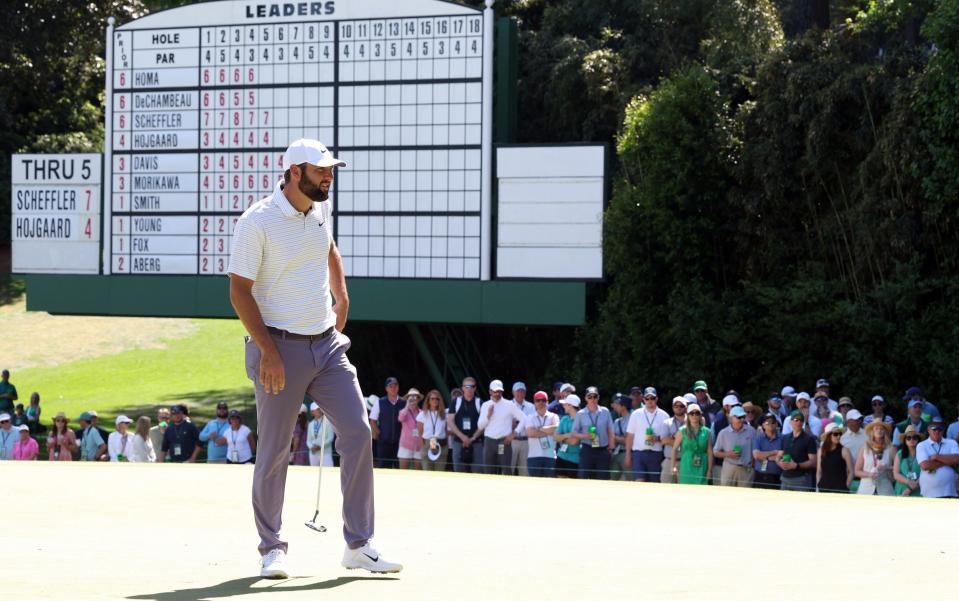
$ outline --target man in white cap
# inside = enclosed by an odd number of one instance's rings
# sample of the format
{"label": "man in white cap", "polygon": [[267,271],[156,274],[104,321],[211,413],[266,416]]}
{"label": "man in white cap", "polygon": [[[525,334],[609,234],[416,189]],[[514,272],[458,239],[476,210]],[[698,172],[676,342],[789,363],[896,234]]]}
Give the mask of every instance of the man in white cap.
{"label": "man in white cap", "polygon": [[332,448],[334,437],[333,428],[327,425],[325,435],[323,433],[323,426],[325,419],[319,406],[316,402],[310,402],[310,411],[313,418],[308,424],[307,443],[309,451],[309,460],[311,466],[319,466],[322,454],[322,462],[324,467],[333,467]]}
{"label": "man in white cap", "polygon": [[248,332],[245,363],[248,377],[254,382],[257,413],[258,453],[254,467],[252,500],[262,562],[261,577],[288,578],[286,560],[287,542],[281,538],[282,516],[290,440],[304,395],[317,403],[339,435],[345,549],[341,564],[348,569],[362,568],[374,572],[398,572],[403,566],[386,561],[369,543],[373,536],[374,512],[371,430],[355,369],[345,355],[352,342],[342,333],[347,321],[349,301],[342,258],[332,237],[329,192],[334,180],[334,168],[347,166],[317,140],[299,139],[290,145],[283,156],[285,172],[271,194],[248,208],[235,224],[229,267],[231,304]]}
{"label": "man in white cap", "polygon": [[[862,427],[863,423],[863,415],[856,409],[849,409],[845,416],[845,420],[846,430],[841,437],[840,442],[844,448],[848,449],[853,461],[854,466],[860,451],[868,440]],[[859,479],[855,477],[850,490],[854,492],[858,489]]]}
{"label": "man in white cap", "polygon": [[627,454],[624,459],[625,468],[632,469],[634,481],[660,482],[663,458],[663,445],[662,440],[665,435],[665,422],[670,416],[657,406],[658,394],[655,388],[649,386],[643,391],[645,408],[633,411],[628,422],[626,440]]}
{"label": "man in white cap", "polygon": [[[514,433],[512,448],[511,473],[521,476],[529,476],[528,465],[528,440],[526,422],[525,418],[517,424]],[[517,381],[513,384],[512,389],[513,402],[523,413],[527,418],[536,413],[534,404],[526,400],[527,391],[525,383]]]}
{"label": "man in white cap", "polygon": [[133,447],[133,436],[128,433],[129,425],[133,420],[125,415],[120,415],[115,419],[116,431],[109,434],[107,444],[108,455],[111,462],[123,462],[128,461]]}
{"label": "man in white cap", "polygon": [[[797,393],[794,387],[787,385],[781,389],[780,395],[783,399],[785,416],[784,421],[785,422],[791,412],[796,409],[796,401]],[[789,428],[784,423],[784,428],[787,429]]]}
{"label": "man in white cap", "polygon": [[19,434],[12,426],[11,415],[8,413],[2,413],[0,416],[0,460],[13,460],[13,449],[19,438]]}
{"label": "man in white cap", "polygon": [[501,380],[493,380],[489,385],[490,398],[481,405],[478,423],[479,429],[484,432],[483,461],[485,473],[492,474],[501,473],[507,475],[511,473],[512,450],[511,446],[515,435],[516,424],[525,422],[526,416],[512,401],[508,401],[503,398],[503,384]]}

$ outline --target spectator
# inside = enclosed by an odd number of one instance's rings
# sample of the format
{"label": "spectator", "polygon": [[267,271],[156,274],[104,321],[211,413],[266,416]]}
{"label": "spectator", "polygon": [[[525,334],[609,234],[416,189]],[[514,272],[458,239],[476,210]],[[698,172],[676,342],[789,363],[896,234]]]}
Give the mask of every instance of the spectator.
{"label": "spectator", "polygon": [[[718,434],[730,425],[729,414],[733,407],[740,405],[739,396],[732,394],[728,394],[723,397],[721,410],[714,415],[711,422],[710,427],[713,434],[713,445],[718,439]],[[714,461],[711,476],[713,484],[720,484],[722,468],[724,462],[722,458],[715,453],[715,449],[713,449]]]}
{"label": "spectator", "polygon": [[843,430],[842,426],[836,423],[827,423],[822,436],[822,443],[817,455],[817,474],[816,478],[818,491],[825,492],[848,493],[852,483],[854,469],[853,462],[848,450],[842,446],[841,441]]}
{"label": "spectator", "polygon": [[763,415],[761,408],[749,401],[741,405],[746,415],[746,424],[756,430],[761,428],[762,415]]}
{"label": "spectator", "polygon": [[923,396],[920,387],[914,386],[907,389],[903,397],[903,401],[918,400],[922,402],[922,407],[921,416],[923,420],[928,423],[933,417],[942,417],[937,407],[926,399]]}
{"label": "spectator", "polygon": [[949,425],[947,431],[946,438],[959,441],[959,411],[957,411],[957,417],[956,421]]}
{"label": "spectator", "polygon": [[547,411],[547,402],[548,398],[545,392],[537,391],[534,395],[535,413],[526,417],[525,426],[529,442],[528,448],[528,465],[529,475],[533,477],[552,477],[555,471],[556,461],[556,443],[553,436],[559,424],[559,417],[554,413]]}
{"label": "spectator", "polygon": [[177,463],[194,463],[199,450],[199,433],[195,425],[190,422],[186,421],[185,409],[182,404],[171,407],[172,423],[167,427],[162,444],[161,451],[158,457],[159,462],[163,462],[169,457],[170,461]]}
{"label": "spectator", "polygon": [[75,433],[68,426],[68,421],[63,411],[56,414],[53,423],[53,428],[49,435],[47,440],[48,460],[53,461],[73,461],[73,454],[79,452],[79,447]]}
{"label": "spectator", "polygon": [[30,403],[26,410],[27,424],[30,428],[31,433],[43,432],[45,428],[40,421],[41,417],[40,396],[38,392],[32,392],[30,399]]}
{"label": "spectator", "polygon": [[830,399],[826,395],[819,394],[814,399],[815,406],[812,410],[812,416],[810,420],[810,427],[811,433],[820,438],[827,424],[831,423],[842,423],[842,415],[837,411],[830,409],[828,405]]}
{"label": "spectator", "polygon": [[238,411],[234,410],[228,414],[229,427],[223,434],[227,448],[227,464],[242,464],[253,463],[253,458],[256,451],[256,442],[251,429],[242,424],[242,417]]}
{"label": "spectator", "polygon": [[779,429],[781,429],[784,421],[788,416],[788,412],[783,401],[783,398],[781,394],[774,391],[769,396],[767,403],[768,413],[773,414],[776,419]]}
{"label": "spectator", "polygon": [[[783,450],[777,462],[782,471],[781,478],[781,490],[810,491],[812,486],[811,474],[815,472],[817,447],[816,440],[807,430],[805,423],[805,416],[801,409],[791,411],[789,421],[791,430],[790,434],[784,434],[782,442]],[[797,405],[799,405],[799,395],[797,395]]]}
{"label": "spectator", "polygon": [[563,400],[562,406],[565,413],[560,419],[554,434],[554,440],[559,446],[557,451],[556,470],[557,477],[577,478],[578,473],[580,454],[579,441],[572,433],[574,419],[582,402],[576,394],[568,394]]}
{"label": "spectator", "polygon": [[811,404],[811,400],[808,394],[804,391],[797,394],[796,399],[796,407],[803,414],[804,422],[804,428],[808,434],[812,435],[815,442],[821,430],[818,434],[813,428],[812,421],[814,421],[814,416],[810,409]]}
{"label": "spectator", "polygon": [[785,422],[790,420],[789,416],[793,410],[797,409],[796,400],[798,395],[794,387],[786,385],[782,388],[780,395],[783,400],[783,413],[785,414],[783,418],[784,429],[786,425]]}
{"label": "spectator", "polygon": [[753,478],[753,445],[756,435],[756,430],[746,422],[747,418],[746,413],[742,406],[734,406],[729,412],[730,425],[719,433],[713,451],[714,455],[724,460],[722,469],[720,482],[721,486],[751,487]]}
{"label": "spectator", "polygon": [[615,445],[611,459],[611,480],[626,480],[631,479],[630,471],[625,468],[626,442],[626,431],[629,419],[631,402],[629,397],[621,393],[615,393],[612,406],[618,417],[614,421],[614,439]]}
{"label": "spectator", "polygon": [[[860,452],[866,442],[866,435],[862,428],[863,415],[856,409],[850,409],[845,416],[846,430],[843,434],[840,441],[845,449],[847,449],[854,463],[857,461]],[[858,478],[854,477],[850,491],[856,492],[860,483]]]}
{"label": "spectator", "polygon": [[631,413],[643,407],[644,405],[643,393],[643,389],[637,386],[633,386],[630,390],[631,409]]}
{"label": "spectator", "polygon": [[225,463],[227,458],[227,451],[226,444],[219,444],[217,441],[222,439],[224,431],[230,427],[227,420],[228,410],[228,404],[222,401],[217,403],[216,408],[216,417],[205,425],[199,435],[199,440],[203,443],[207,443],[207,463]]}
{"label": "spectator", "polygon": [[563,382],[554,382],[552,389],[553,398],[547,409],[548,411],[558,415],[563,412],[562,403],[564,396],[561,391],[562,390]]}
{"label": "spectator", "polygon": [[132,446],[131,453],[128,459],[133,462],[155,463],[157,459],[151,436],[151,419],[147,416],[140,416],[137,421]]}
{"label": "spectator", "polygon": [[0,373],[0,413],[4,413],[9,414],[13,412],[14,408],[14,402],[19,399],[16,388],[9,380],[11,374],[7,369],[3,369]]}
{"label": "spectator", "polygon": [[[101,438],[105,441],[108,440],[109,432],[103,428],[98,425],[98,414],[96,410],[91,410],[88,412],[91,417],[90,422],[94,429],[99,433]],[[108,459],[107,455],[104,455],[103,460],[107,460]]]}
{"label": "spectator", "polygon": [[955,466],[959,465],[959,442],[942,437],[945,425],[942,417],[933,417],[929,425],[929,438],[918,444],[916,453],[919,464],[922,469],[919,480],[922,497],[937,498],[955,498],[957,491]]}
{"label": "spectator", "polygon": [[19,440],[15,444],[12,453],[13,460],[31,461],[36,460],[39,453],[39,447],[37,441],[30,436],[29,426],[23,424],[18,427]]}
{"label": "spectator", "polygon": [[432,389],[427,393],[424,408],[416,417],[417,426],[419,437],[425,447],[422,457],[422,470],[427,471],[445,471],[447,452],[447,436],[446,413],[442,396],[437,389]]}
{"label": "spectator", "polygon": [[455,472],[464,472],[483,473],[482,463],[484,453],[483,442],[480,438],[483,432],[478,425],[482,399],[475,396],[476,388],[476,380],[471,377],[467,377],[461,382],[462,396],[451,400],[451,410],[447,414],[447,429],[451,434],[453,467]]}
{"label": "spectator", "polygon": [[761,430],[757,432],[753,447],[754,471],[754,486],[758,488],[777,489],[781,487],[781,475],[782,471],[776,461],[782,451],[782,436],[779,431],[779,418],[777,414],[770,412],[763,416]]}
{"label": "spectator", "polygon": [[117,430],[109,435],[107,447],[109,460],[113,462],[127,462],[132,452],[133,440],[133,436],[128,433],[129,425],[133,420],[123,414],[116,418],[115,424]]}
{"label": "spectator", "polygon": [[163,407],[158,409],[157,418],[158,424],[150,429],[150,438],[152,446],[155,451],[162,448],[163,441],[166,430],[171,419],[169,408]]}
{"label": "spectator", "polygon": [[512,458],[511,442],[514,436],[515,423],[525,421],[526,415],[512,403],[503,398],[503,383],[499,380],[492,380],[489,389],[491,398],[481,405],[478,427],[485,435],[483,461],[487,475],[497,473],[510,474],[510,465]]}
{"label": "spectator", "polygon": [[842,417],[844,424],[846,421],[846,416],[850,410],[854,409],[854,405],[850,397],[844,396],[839,399],[838,410],[839,413]]}
{"label": "spectator", "polygon": [[820,396],[826,397],[827,407],[829,411],[838,411],[838,403],[834,400],[830,398],[830,384],[828,380],[824,378],[821,378],[816,382],[816,386],[813,397]]}
{"label": "spectator", "polygon": [[[526,419],[516,425],[512,446],[511,473],[521,476],[529,476],[527,460],[528,456],[528,441],[526,429]],[[526,401],[526,385],[522,382],[515,382],[512,387],[513,403],[527,418],[536,412],[533,403]]]}
{"label": "spectator", "polygon": [[856,460],[855,469],[855,474],[861,481],[857,491],[858,494],[890,496],[894,494],[894,488],[892,472],[893,464],[893,449],[889,439],[891,427],[886,423],[875,420],[865,427],[867,441]]}
{"label": "spectator", "polygon": [[893,474],[895,481],[895,495],[900,496],[919,496],[919,481],[921,469],[917,457],[917,449],[920,439],[920,433],[911,425],[906,428],[903,434],[904,443],[897,452],[894,459]]}
{"label": "spectator", "polygon": [[307,408],[305,404],[301,403],[294,426],[291,442],[291,447],[290,464],[304,466],[309,465],[309,449],[307,440],[308,434]]}
{"label": "spectator", "polygon": [[871,400],[871,405],[873,413],[865,417],[863,423],[864,427],[869,425],[872,421],[877,420],[888,424],[892,429],[895,425],[893,418],[885,413],[885,403],[884,398],[880,395],[874,395]]}
{"label": "spectator", "polygon": [[913,399],[908,402],[908,415],[906,419],[896,425],[893,436],[893,445],[897,447],[901,444],[901,433],[905,430],[908,425],[913,425],[922,437],[927,435],[927,423],[923,418],[922,414],[923,410],[923,401],[920,399]]}
{"label": "spectator", "polygon": [[599,405],[600,394],[596,386],[589,386],[585,393],[587,403],[585,408],[579,410],[574,418],[573,428],[572,432],[577,439],[580,447],[580,457],[578,479],[590,479],[609,480],[610,454],[615,445],[613,434],[613,420],[608,409]]}
{"label": "spectator", "polygon": [[325,416],[316,402],[311,402],[310,409],[313,419],[308,423],[307,447],[309,451],[309,465],[318,466],[322,458],[323,467],[330,467],[334,466],[333,457],[333,443],[335,435],[333,428],[328,424],[324,435],[323,426],[326,421]]}
{"label": "spectator", "polygon": [[12,417],[12,426],[19,431],[19,426],[23,425],[27,425],[27,420],[26,415],[24,411],[24,407],[22,403],[18,403],[15,407],[13,416]]}
{"label": "spectator", "polygon": [[[687,408],[685,425],[681,427],[677,435],[681,442],[672,448],[674,469],[677,473],[678,484],[708,484],[712,468],[713,457],[712,448],[712,434],[709,428],[704,425],[703,413],[698,404],[689,404]],[[682,456],[681,461],[676,461],[677,448],[681,450]]]}
{"label": "spectator", "polygon": [[[665,423],[665,430],[663,440],[663,447],[664,457],[660,477],[661,483],[676,483],[676,476],[679,470],[674,468],[673,459],[674,456],[672,448],[679,430],[685,424],[687,402],[685,397],[677,396],[672,400],[673,416],[667,419]],[[676,454],[677,460],[681,460],[681,451]]]}
{"label": "spectator", "polygon": [[419,404],[422,396],[419,390],[411,387],[405,396],[405,407],[400,410],[398,419],[401,425],[401,432],[398,451],[399,469],[420,469],[422,461],[422,438],[418,436],[418,431],[416,425],[416,420],[420,412]]}
{"label": "spectator", "polygon": [[662,439],[665,432],[665,424],[669,414],[657,406],[658,395],[655,388],[647,387],[644,391],[645,408],[632,412],[627,427],[626,446],[629,452],[625,460],[625,466],[632,469],[634,481],[659,482],[664,457]]}
{"label": "spectator", "polygon": [[93,417],[90,412],[82,412],[78,419],[78,422],[80,426],[81,436],[79,436],[80,456],[80,461],[93,461],[108,460],[107,446],[102,436],[99,431],[93,424]]}
{"label": "spectator", "polygon": [[723,410],[721,404],[711,398],[708,391],[707,383],[703,380],[699,380],[694,383],[693,388],[693,393],[696,397],[696,401],[703,413],[704,425],[708,427],[712,427],[714,418],[717,415]]}
{"label": "spectator", "polygon": [[377,442],[378,468],[398,468],[398,454],[401,426],[398,417],[400,411],[406,403],[400,404],[398,379],[394,377],[388,377],[385,382],[386,396],[381,397],[378,402],[374,404],[369,416],[373,437]]}

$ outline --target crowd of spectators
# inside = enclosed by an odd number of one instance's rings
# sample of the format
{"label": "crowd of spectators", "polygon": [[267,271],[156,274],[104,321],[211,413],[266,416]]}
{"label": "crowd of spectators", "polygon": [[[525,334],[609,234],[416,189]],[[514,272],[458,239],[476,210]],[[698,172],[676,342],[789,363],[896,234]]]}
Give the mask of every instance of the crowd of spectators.
{"label": "crowd of spectators", "polygon": [[[470,376],[450,392],[448,405],[439,389],[424,394],[412,387],[402,396],[397,377],[385,381],[385,395],[368,397],[367,404],[376,467],[529,476],[768,488],[788,490],[907,496],[956,497],[959,466],[959,419],[947,427],[939,409],[915,386],[905,391],[906,417],[898,422],[889,414],[884,397],[873,395],[868,416],[859,411],[849,397],[832,400],[828,380],[817,380],[813,395],[787,386],[760,402],[745,401],[732,389],[715,401],[705,381],[695,381],[690,392],[673,398],[664,411],[655,387],[632,387],[628,394],[614,393],[607,408],[597,387],[587,386],[581,399],[572,383],[555,382],[550,393],[539,389],[528,401],[526,384],[516,381],[507,400],[502,380],[491,380],[485,401]],[[17,403],[17,392],[5,369],[0,378],[0,460],[36,460],[40,454],[39,441],[45,440],[47,460],[195,463],[203,450],[208,463],[246,464],[255,462],[256,438],[239,413],[220,401],[215,416],[200,429],[191,420],[184,404],[158,409],[155,426],[148,415],[133,419],[119,414],[112,433],[100,427],[96,410],[80,413],[75,431],[63,411],[56,414],[49,427],[41,423],[40,396],[33,392],[28,409]],[[327,426],[319,406],[306,397],[294,425],[290,448],[291,465],[335,464],[335,428]]]}

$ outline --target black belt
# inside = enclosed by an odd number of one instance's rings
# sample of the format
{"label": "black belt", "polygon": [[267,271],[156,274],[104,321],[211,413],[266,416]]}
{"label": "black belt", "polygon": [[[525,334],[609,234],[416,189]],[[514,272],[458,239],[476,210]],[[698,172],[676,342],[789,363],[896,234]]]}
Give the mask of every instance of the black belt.
{"label": "black belt", "polygon": [[324,339],[333,333],[335,329],[334,326],[332,326],[320,334],[309,335],[294,333],[270,326],[265,327],[270,334],[278,336],[283,339],[300,340],[305,340],[312,341]]}

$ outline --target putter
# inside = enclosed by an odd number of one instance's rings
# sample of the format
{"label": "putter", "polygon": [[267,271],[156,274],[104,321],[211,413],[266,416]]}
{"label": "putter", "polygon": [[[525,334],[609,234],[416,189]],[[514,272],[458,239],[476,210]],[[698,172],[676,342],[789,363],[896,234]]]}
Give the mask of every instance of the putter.
{"label": "putter", "polygon": [[305,523],[305,526],[311,529],[322,533],[327,531],[326,527],[322,525],[318,525],[316,521],[318,517],[323,469],[325,446],[325,437],[328,423],[328,419],[324,415],[320,433],[320,438],[321,446],[319,462],[318,482],[316,499],[315,512],[313,518],[309,521]]}

